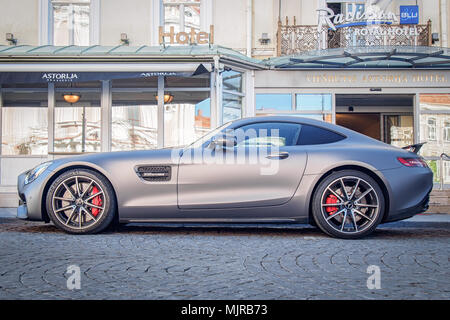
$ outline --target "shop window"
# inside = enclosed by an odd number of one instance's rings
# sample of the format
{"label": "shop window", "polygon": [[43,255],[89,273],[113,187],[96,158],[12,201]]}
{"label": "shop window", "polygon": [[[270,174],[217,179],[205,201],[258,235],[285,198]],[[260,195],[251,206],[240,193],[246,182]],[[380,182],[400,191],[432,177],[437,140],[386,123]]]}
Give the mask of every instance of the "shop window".
{"label": "shop window", "polygon": [[242,117],[243,97],[244,97],[243,90],[243,74],[240,72],[232,70],[229,70],[222,73],[223,88],[222,91],[222,119],[223,123],[238,119]]}
{"label": "shop window", "polygon": [[111,151],[130,150],[139,150],[154,149],[158,147],[158,137],[157,100],[154,92],[142,92],[138,93],[116,92],[112,92],[112,128]]}
{"label": "shop window", "polygon": [[79,0],[75,1],[63,0],[52,0],[53,16],[53,44],[59,46],[74,45],[85,46],[89,45],[90,39],[90,0]]}
{"label": "shop window", "polygon": [[185,146],[199,139],[211,130],[211,109],[209,91],[184,91],[178,91],[170,94],[174,99],[164,105],[164,145],[167,147]]}
{"label": "shop window", "polygon": [[292,94],[256,94],[255,101],[256,109],[258,113],[262,113],[282,111],[292,111]]}
{"label": "shop window", "polygon": [[440,155],[443,153],[450,154],[450,117],[448,113],[450,110],[450,94],[420,94],[419,98],[420,106],[420,114],[419,118],[420,130],[419,142],[427,142],[422,148],[420,153],[427,161],[434,174],[434,183],[441,183],[441,175],[445,185],[449,179],[449,173],[447,168],[449,161],[443,161],[443,169],[441,173],[441,164]]}
{"label": "shop window", "polygon": [[331,94],[296,94],[296,111],[331,111],[332,107],[332,98]]}
{"label": "shop window", "polygon": [[47,92],[24,93],[20,92],[4,92],[3,97],[2,118],[1,155],[46,155],[48,151],[48,131],[47,108]]}
{"label": "shop window", "polygon": [[78,153],[85,152],[99,152],[101,149],[101,119],[100,96],[100,92],[86,92],[80,93],[81,97],[79,102],[71,104],[65,102],[62,97],[61,90],[57,90],[56,99],[55,111],[54,116],[55,120],[54,145],[54,151],[63,153],[68,152],[74,152]]}
{"label": "shop window", "polygon": [[164,7],[164,20],[163,24],[166,32],[170,31],[170,28],[173,27],[176,33],[183,31],[189,33],[193,28],[197,33],[200,29],[200,0],[161,0]]}

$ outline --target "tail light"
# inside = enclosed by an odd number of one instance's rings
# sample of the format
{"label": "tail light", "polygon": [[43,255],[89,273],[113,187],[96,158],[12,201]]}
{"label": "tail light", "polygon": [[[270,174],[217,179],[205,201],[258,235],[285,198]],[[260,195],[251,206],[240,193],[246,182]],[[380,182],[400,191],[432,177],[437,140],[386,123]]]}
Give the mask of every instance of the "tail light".
{"label": "tail light", "polygon": [[409,158],[397,157],[398,161],[403,165],[409,167],[422,167],[427,168],[428,166],[428,165],[424,159],[420,158]]}

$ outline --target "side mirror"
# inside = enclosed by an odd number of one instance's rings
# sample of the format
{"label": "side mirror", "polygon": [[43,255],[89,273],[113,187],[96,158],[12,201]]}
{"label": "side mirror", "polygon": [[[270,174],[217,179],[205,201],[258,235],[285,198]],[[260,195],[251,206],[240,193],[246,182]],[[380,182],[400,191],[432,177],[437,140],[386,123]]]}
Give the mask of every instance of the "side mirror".
{"label": "side mirror", "polygon": [[229,147],[233,147],[237,145],[237,142],[236,137],[232,136],[218,136],[212,140],[210,145],[213,147],[218,146],[224,148]]}

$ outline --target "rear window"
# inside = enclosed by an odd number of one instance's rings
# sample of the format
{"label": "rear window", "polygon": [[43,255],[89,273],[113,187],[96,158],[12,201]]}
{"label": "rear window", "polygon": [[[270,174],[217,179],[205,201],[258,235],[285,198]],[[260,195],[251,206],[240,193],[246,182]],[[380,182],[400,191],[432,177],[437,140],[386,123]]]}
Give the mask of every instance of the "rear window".
{"label": "rear window", "polygon": [[309,145],[326,144],[336,142],[345,139],[345,136],[326,129],[314,126],[302,124],[300,133],[297,145]]}

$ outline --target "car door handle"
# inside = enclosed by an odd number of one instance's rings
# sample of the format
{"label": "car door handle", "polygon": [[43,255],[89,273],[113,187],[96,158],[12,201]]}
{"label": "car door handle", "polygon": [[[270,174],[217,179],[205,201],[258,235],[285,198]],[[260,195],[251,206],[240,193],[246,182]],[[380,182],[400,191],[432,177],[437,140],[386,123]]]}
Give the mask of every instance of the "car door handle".
{"label": "car door handle", "polygon": [[266,158],[271,159],[285,159],[289,157],[289,153],[287,152],[279,152],[281,153],[276,153],[268,155]]}

